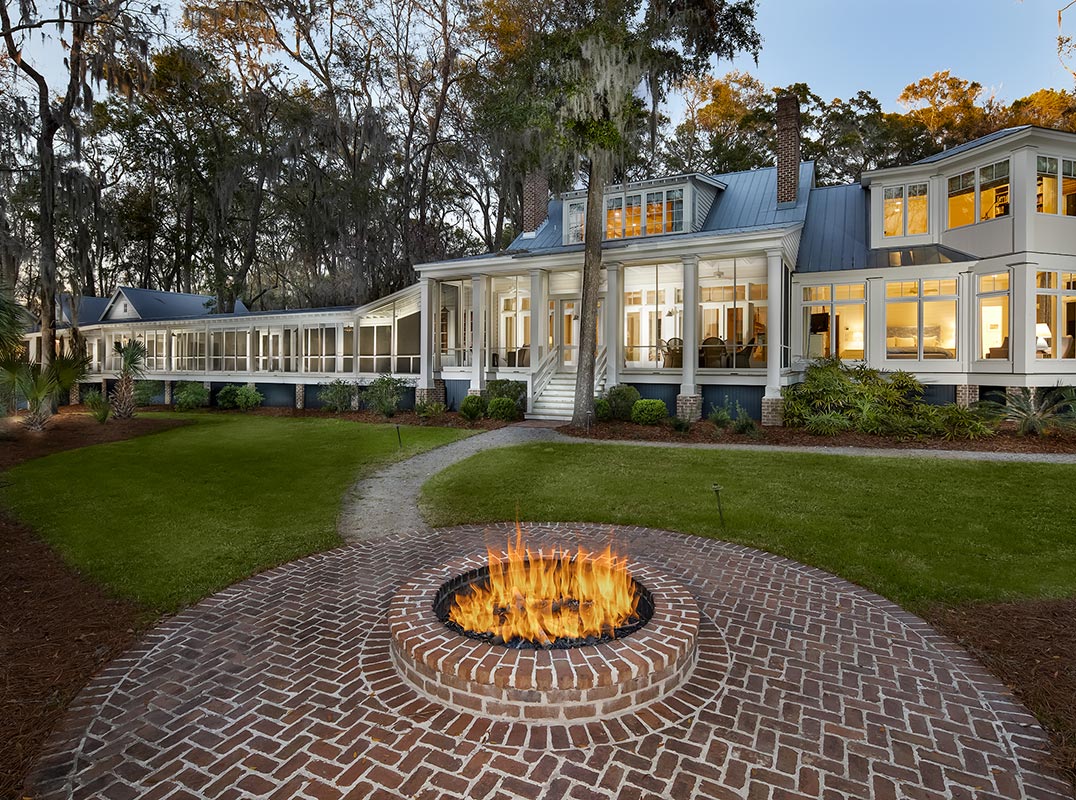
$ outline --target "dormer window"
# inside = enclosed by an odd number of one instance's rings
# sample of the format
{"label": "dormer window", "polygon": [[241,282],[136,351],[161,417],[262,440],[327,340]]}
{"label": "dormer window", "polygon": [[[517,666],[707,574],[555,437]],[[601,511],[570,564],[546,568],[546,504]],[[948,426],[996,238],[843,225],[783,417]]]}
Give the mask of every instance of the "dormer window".
{"label": "dormer window", "polygon": [[928,183],[915,183],[904,186],[888,187],[884,189],[884,237],[926,234],[928,230]]}
{"label": "dormer window", "polygon": [[971,224],[976,221],[986,221],[1008,216],[1010,208],[1010,166],[1008,160],[1004,160],[948,178],[948,218],[947,227],[951,229]]}
{"label": "dormer window", "polygon": [[[673,233],[685,232],[685,189],[681,187],[660,190],[630,191],[620,194],[606,194],[604,200],[605,223],[604,238],[608,240]],[[567,202],[565,244],[582,243],[585,238],[585,200]]]}

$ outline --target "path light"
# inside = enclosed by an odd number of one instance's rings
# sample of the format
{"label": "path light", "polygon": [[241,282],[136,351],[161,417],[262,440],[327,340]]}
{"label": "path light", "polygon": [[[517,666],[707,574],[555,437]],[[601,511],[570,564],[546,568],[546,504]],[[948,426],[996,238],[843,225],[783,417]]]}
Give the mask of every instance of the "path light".
{"label": "path light", "polygon": [[713,483],[712,486],[712,490],[716,497],[721,525],[723,532],[725,529],[725,522],[723,516],[723,510],[721,496],[721,492],[723,488],[720,484]]}
{"label": "path light", "polygon": [[400,450],[402,450],[402,439],[400,429],[400,424],[396,424],[396,429],[398,440],[398,445]]}

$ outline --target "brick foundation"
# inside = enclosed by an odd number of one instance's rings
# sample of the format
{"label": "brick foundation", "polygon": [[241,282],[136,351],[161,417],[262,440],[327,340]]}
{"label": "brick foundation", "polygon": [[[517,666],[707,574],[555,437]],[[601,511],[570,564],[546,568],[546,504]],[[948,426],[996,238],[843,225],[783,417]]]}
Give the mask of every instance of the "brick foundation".
{"label": "brick foundation", "polygon": [[299,410],[305,409],[305,384],[295,384],[295,400],[294,407]]}
{"label": "brick foundation", "polygon": [[702,411],[703,399],[701,395],[691,394],[687,395],[683,394],[678,394],[676,400],[676,415],[679,419],[694,422],[700,420],[702,416]]}
{"label": "brick foundation", "polygon": [[979,401],[979,386],[975,385],[957,385],[955,399],[956,404],[961,407],[966,408]]}
{"label": "brick foundation", "polygon": [[425,402],[434,402],[446,404],[447,400],[446,383],[442,380],[435,380],[432,387],[420,387],[416,388],[416,403]]}
{"label": "brick foundation", "polygon": [[761,401],[762,425],[767,426],[783,426],[783,398],[777,397],[764,397]]}
{"label": "brick foundation", "polygon": [[484,391],[480,389],[469,388],[467,392],[468,396],[478,396],[480,397],[484,395]]}
{"label": "brick foundation", "polygon": [[81,401],[81,388],[79,383],[75,382],[70,388],[69,393],[69,405],[78,405]]}
{"label": "brick foundation", "polygon": [[173,401],[173,381],[164,381],[164,405],[172,405]]}

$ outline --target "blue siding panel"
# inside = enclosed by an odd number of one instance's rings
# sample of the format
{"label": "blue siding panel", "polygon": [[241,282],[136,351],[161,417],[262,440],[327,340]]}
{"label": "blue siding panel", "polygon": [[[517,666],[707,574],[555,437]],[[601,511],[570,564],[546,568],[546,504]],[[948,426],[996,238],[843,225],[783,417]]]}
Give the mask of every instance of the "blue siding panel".
{"label": "blue siding panel", "polygon": [[458,411],[460,402],[465,398],[470,387],[470,380],[445,380],[446,392],[446,404],[449,410],[454,411]]}
{"label": "blue siding panel", "polygon": [[956,385],[924,384],[924,390],[923,401],[928,404],[933,405],[944,405],[956,402]]}
{"label": "blue siding panel", "polygon": [[753,385],[742,386],[730,385],[706,385],[702,386],[703,406],[702,412],[704,417],[709,414],[711,407],[723,405],[727,401],[730,407],[734,408],[737,402],[743,407],[748,414],[756,420],[760,420],[762,415],[761,404],[765,390],[763,386]]}
{"label": "blue siding panel", "polygon": [[679,392],[679,384],[668,384],[634,383],[633,386],[639,391],[641,399],[658,399],[664,402],[670,415],[675,415],[676,409],[676,399]]}
{"label": "blue siding panel", "polygon": [[256,388],[264,397],[263,405],[271,407],[294,407],[295,397],[294,385],[290,384],[266,383],[256,383]]}
{"label": "blue siding panel", "polygon": [[304,391],[304,408],[317,409],[323,408],[323,404],[319,397],[323,384],[306,384]]}

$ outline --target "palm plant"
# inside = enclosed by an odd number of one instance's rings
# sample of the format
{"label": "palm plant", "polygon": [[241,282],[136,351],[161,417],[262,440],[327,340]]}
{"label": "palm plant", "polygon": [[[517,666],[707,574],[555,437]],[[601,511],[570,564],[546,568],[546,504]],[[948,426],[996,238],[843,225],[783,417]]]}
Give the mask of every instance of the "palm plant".
{"label": "palm plant", "polygon": [[981,408],[995,416],[1001,421],[1015,423],[1018,435],[1042,435],[1050,433],[1076,430],[1076,389],[1065,387],[1052,390],[1044,389],[1021,388],[1004,395],[998,395],[1004,402],[985,401],[980,404]]}
{"label": "palm plant", "polygon": [[0,356],[11,355],[20,347],[27,319],[24,311],[0,286]]}
{"label": "palm plant", "polygon": [[112,393],[110,400],[114,419],[129,419],[134,416],[136,407],[135,380],[144,374],[147,351],[145,344],[136,338],[123,343],[117,341],[114,345],[114,353],[120,360],[119,379]]}

